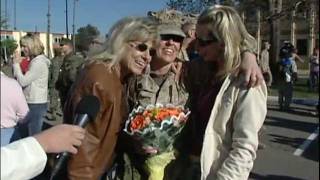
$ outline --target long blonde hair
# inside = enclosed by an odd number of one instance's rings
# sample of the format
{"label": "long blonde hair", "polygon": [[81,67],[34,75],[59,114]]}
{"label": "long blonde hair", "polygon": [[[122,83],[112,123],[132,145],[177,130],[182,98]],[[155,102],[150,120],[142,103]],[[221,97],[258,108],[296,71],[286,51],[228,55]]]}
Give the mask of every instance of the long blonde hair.
{"label": "long blonde hair", "polygon": [[108,34],[108,38],[106,44],[105,50],[92,58],[94,59],[106,61],[110,61],[111,66],[117,64],[125,55],[127,49],[125,44],[131,41],[139,41],[143,42],[148,41],[151,39],[154,40],[156,36],[156,23],[149,18],[145,17],[127,17],[118,21],[110,30]]}
{"label": "long blonde hair", "polygon": [[241,51],[245,49],[256,50],[256,42],[254,38],[249,34],[241,18],[235,9],[231,7],[220,5],[216,5],[209,7],[202,12],[199,17],[197,23],[208,27],[210,32],[217,38],[219,42],[224,44],[224,68],[220,69],[219,70],[218,74],[224,77],[229,73],[233,72],[239,67],[241,59]]}
{"label": "long blonde hair", "polygon": [[44,53],[44,47],[42,43],[39,38],[35,35],[28,34],[28,35],[23,36],[20,41],[20,45],[28,48],[30,52],[30,57],[35,57],[39,55]]}

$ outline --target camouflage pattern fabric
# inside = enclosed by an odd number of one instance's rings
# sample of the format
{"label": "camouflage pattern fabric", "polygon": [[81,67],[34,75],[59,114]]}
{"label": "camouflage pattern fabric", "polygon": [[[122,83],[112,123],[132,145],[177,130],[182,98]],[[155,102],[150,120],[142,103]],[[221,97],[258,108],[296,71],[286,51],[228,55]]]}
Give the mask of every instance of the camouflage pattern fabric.
{"label": "camouflage pattern fabric", "polygon": [[81,68],[83,63],[84,63],[84,59],[80,56],[74,55],[67,55],[64,59],[60,69],[60,71],[57,82],[56,83],[56,88],[58,89],[62,107],[62,109],[65,102],[68,92],[75,80],[77,76],[77,74]]}
{"label": "camouflage pattern fabric", "polygon": [[59,74],[61,66],[63,62],[63,57],[61,56],[56,56],[58,57],[54,57],[51,61],[50,71],[48,84],[49,92],[49,102],[50,102],[49,106],[49,110],[51,113],[51,120],[54,121],[61,119],[62,112],[61,111],[62,109],[60,101],[59,92],[56,88],[55,85],[58,79]]}

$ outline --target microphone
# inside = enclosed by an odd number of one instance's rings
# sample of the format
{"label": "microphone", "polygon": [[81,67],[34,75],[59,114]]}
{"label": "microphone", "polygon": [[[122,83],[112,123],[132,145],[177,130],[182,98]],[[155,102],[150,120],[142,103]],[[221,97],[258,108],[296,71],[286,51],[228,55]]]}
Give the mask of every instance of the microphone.
{"label": "microphone", "polygon": [[[84,128],[89,122],[94,120],[100,108],[100,103],[97,97],[92,95],[88,95],[83,97],[78,104],[76,108],[74,121],[73,124],[81,127]],[[60,153],[57,157],[58,159],[51,173],[51,175],[50,180],[52,180],[57,176],[60,171],[61,168],[65,166],[70,156],[70,152],[62,152],[64,153]],[[56,178],[59,179],[61,178]]]}

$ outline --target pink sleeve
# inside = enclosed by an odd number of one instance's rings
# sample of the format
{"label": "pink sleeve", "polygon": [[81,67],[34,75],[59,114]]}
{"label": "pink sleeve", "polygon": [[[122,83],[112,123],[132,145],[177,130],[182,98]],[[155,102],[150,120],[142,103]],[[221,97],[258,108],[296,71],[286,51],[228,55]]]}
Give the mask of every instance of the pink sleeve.
{"label": "pink sleeve", "polygon": [[16,114],[18,118],[19,121],[22,121],[27,114],[29,110],[28,105],[26,101],[26,99],[23,93],[22,89],[19,84],[17,89],[17,93],[15,97],[16,97]]}

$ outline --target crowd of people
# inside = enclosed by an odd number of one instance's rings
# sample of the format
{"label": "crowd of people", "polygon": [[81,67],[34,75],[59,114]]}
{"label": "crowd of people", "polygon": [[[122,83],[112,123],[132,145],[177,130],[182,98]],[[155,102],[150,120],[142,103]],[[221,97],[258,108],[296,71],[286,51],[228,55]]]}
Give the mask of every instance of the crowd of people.
{"label": "crowd of people", "polygon": [[[267,114],[267,89],[272,85],[272,76],[269,66],[269,43],[265,42],[257,64],[257,51],[255,39],[248,33],[237,11],[231,7],[219,5],[206,7],[196,20],[179,25],[169,21],[160,23],[148,17],[125,17],[113,25],[108,34],[108,38],[102,48],[94,49],[86,59],[76,54],[71,40],[65,39],[54,49],[55,55],[51,61],[44,54],[44,48],[37,35],[26,35],[21,40],[20,45],[23,56],[18,52],[13,55],[13,79],[1,72],[1,164],[9,162],[10,166],[1,165],[1,179],[30,179],[42,172],[47,162],[46,153],[58,153],[66,151],[73,153],[59,179],[87,179],[93,180],[110,178],[110,171],[116,171],[112,178],[127,179],[150,179],[149,174],[143,166],[145,161],[158,152],[155,148],[142,146],[137,139],[127,135],[122,130],[129,113],[136,107],[159,103],[185,107],[192,111],[186,125],[175,143],[175,151],[170,154],[171,160],[167,166],[163,179],[173,180],[184,179],[247,179],[252,168],[258,147],[259,132]],[[48,108],[52,115],[51,120],[61,120],[66,124],[74,124],[74,120],[77,116],[77,105],[82,98],[89,95],[97,97],[100,103],[100,108],[94,121],[89,122],[85,129],[71,125],[58,125],[42,132],[44,119]],[[292,98],[292,84],[294,80],[294,48],[287,43],[281,50],[280,65],[283,78],[283,85],[279,87],[279,102],[281,108],[288,109]],[[314,88],[319,76],[319,53],[317,49],[310,60],[312,68],[310,88]],[[28,156],[28,160],[18,164],[12,163],[11,157],[18,158]]]}

